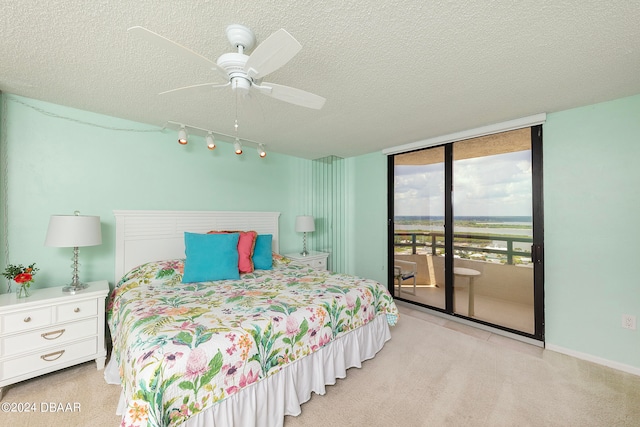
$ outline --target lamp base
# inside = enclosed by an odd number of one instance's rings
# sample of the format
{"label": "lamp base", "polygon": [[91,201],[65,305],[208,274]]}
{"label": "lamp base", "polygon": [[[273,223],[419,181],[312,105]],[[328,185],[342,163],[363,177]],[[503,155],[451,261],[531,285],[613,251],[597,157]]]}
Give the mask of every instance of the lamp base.
{"label": "lamp base", "polygon": [[74,294],[88,287],[88,285],[80,282],[79,278],[78,269],[79,265],[78,260],[78,255],[79,251],[78,247],[74,247],[74,249],[72,261],[73,261],[72,265],[73,269],[72,282],[61,290],[65,293]]}
{"label": "lamp base", "polygon": [[63,287],[62,290],[64,293],[75,294],[75,293],[85,289],[89,286],[85,283],[73,283]]}
{"label": "lamp base", "polygon": [[306,232],[304,232],[303,235],[303,249],[301,253],[299,254],[303,256],[303,257],[309,255],[309,252],[307,251],[306,238]]}

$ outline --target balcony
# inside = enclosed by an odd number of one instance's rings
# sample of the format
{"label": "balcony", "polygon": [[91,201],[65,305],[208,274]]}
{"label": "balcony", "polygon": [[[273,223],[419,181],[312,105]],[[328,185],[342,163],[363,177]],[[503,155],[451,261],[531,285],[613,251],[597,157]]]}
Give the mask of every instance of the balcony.
{"label": "balcony", "polygon": [[[473,296],[475,311],[471,317],[528,333],[534,333],[534,310],[533,267],[530,250],[532,238],[524,236],[507,236],[483,234],[456,234],[454,236],[454,268],[469,268],[477,271],[481,274],[473,279]],[[394,236],[394,258],[417,263],[416,288],[415,296],[405,291],[413,291],[407,280],[404,284],[402,295],[395,294],[404,299],[444,309],[445,305],[444,286],[444,234],[439,232],[397,232]],[[469,287],[469,278],[455,276],[454,291],[454,309],[456,313],[468,316]]]}

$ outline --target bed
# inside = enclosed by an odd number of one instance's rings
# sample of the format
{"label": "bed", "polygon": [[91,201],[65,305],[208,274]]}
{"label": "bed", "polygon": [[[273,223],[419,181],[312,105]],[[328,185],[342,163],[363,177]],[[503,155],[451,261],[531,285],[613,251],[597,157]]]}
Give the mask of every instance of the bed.
{"label": "bed", "polygon": [[[109,298],[108,322],[113,342],[113,351],[105,373],[106,382],[122,385],[122,391],[117,413],[122,415],[122,426],[283,426],[285,415],[300,415],[302,405],[313,393],[325,394],[325,386],[345,377],[347,368],[361,366],[361,362],[374,356],[390,338],[390,327],[397,321],[397,309],[387,289],[375,281],[298,265],[279,255],[278,212],[116,211],[116,277],[121,279]],[[209,264],[234,264],[237,275],[227,266],[210,269]],[[254,238],[251,254],[247,255],[244,245],[249,238]],[[217,250],[214,262],[210,255],[201,260],[197,256]]]}

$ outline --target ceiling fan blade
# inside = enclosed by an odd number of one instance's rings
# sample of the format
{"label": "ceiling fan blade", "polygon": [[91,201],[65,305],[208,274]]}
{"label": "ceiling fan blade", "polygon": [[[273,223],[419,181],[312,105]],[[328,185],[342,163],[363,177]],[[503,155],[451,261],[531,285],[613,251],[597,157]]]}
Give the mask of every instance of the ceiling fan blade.
{"label": "ceiling fan blade", "polygon": [[277,84],[264,82],[260,85],[252,85],[262,93],[268,96],[293,104],[314,109],[321,109],[325,103],[326,99],[318,95],[291,87]]}
{"label": "ceiling fan blade", "polygon": [[222,78],[228,79],[228,74],[224,69],[218,66],[216,62],[209,59],[177,43],[141,26],[134,26],[127,30],[129,33],[141,39],[146,40],[151,43],[177,55],[198,65],[204,66],[219,73]]}
{"label": "ceiling fan blade", "polygon": [[193,85],[173,89],[165,91],[159,93],[159,95],[162,95],[179,91],[184,91],[189,90],[201,92],[208,91],[209,89],[221,87],[225,87],[230,85],[230,82],[224,84],[208,83]]}
{"label": "ceiling fan blade", "polygon": [[248,59],[244,68],[249,77],[259,79],[271,73],[284,65],[289,61],[300,51],[302,47],[299,42],[284,29],[280,29],[271,35],[256,47]]}

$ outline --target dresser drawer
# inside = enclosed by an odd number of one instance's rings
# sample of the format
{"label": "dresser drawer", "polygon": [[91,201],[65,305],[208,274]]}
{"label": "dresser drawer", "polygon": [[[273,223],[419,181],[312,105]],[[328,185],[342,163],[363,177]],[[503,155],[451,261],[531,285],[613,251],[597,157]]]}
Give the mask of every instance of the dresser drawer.
{"label": "dresser drawer", "polygon": [[39,352],[3,361],[0,367],[0,380],[2,380],[41,370],[50,369],[76,359],[97,354],[97,338],[93,338],[72,344],[59,346]]}
{"label": "dresser drawer", "polygon": [[286,254],[284,256],[291,259],[294,264],[307,266],[313,268],[320,270],[327,270],[328,263],[327,260],[330,254],[326,252],[319,252],[311,251],[305,256],[301,255],[300,253]]}
{"label": "dresser drawer", "polygon": [[0,357],[9,357],[15,355],[49,347],[59,346],[65,343],[97,335],[98,331],[98,322],[97,318],[90,318],[80,321],[59,325],[52,325],[51,327],[30,332],[8,336],[0,339]]}
{"label": "dresser drawer", "polygon": [[97,300],[93,299],[94,300],[88,300],[64,304],[57,306],[57,322],[64,322],[96,315],[98,311]]}
{"label": "dresser drawer", "polygon": [[304,263],[310,267],[318,269],[326,269],[327,267],[327,263],[325,258],[322,259],[308,260]]}
{"label": "dresser drawer", "polygon": [[23,310],[2,315],[0,321],[2,330],[1,331],[2,334],[6,334],[25,331],[44,327],[52,323],[52,307],[44,307],[28,310]]}

